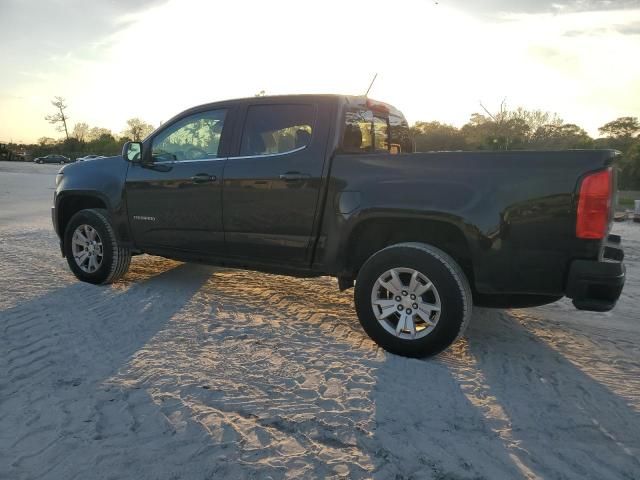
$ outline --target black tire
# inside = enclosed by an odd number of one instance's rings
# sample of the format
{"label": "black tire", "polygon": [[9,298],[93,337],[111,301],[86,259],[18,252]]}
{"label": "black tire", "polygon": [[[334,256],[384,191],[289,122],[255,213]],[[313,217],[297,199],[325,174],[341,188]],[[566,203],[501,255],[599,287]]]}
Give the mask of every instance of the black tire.
{"label": "black tire", "polygon": [[[468,280],[460,267],[448,254],[433,246],[420,243],[403,243],[391,246],[377,252],[367,260],[360,270],[356,282],[354,295],[356,309],[360,323],[366,332],[379,346],[392,353],[409,357],[422,357],[434,355],[446,349],[463,335],[471,317],[473,300]],[[426,336],[416,339],[404,339],[394,335],[385,329],[375,315],[371,301],[372,292],[378,278],[392,268],[410,268],[418,271],[429,279],[438,291],[441,304],[440,316],[434,328]]]}
{"label": "black tire", "polygon": [[[131,253],[129,249],[119,245],[109,218],[107,211],[103,209],[85,209],[76,213],[67,224],[64,235],[64,252],[70,269],[79,280],[94,284],[107,284],[116,281],[126,273],[130,265]],[[103,244],[103,253],[102,262],[97,270],[89,273],[81,269],[74,257],[72,247],[72,237],[77,227],[84,224],[88,225],[96,230]]]}

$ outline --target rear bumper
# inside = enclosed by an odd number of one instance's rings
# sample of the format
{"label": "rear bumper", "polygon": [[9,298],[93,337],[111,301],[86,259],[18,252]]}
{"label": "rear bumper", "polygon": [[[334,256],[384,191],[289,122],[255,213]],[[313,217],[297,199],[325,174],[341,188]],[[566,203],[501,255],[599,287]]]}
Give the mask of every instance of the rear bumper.
{"label": "rear bumper", "polygon": [[572,299],[574,306],[578,309],[583,310],[604,312],[613,309],[622,291],[625,281],[626,270],[623,261],[624,253],[620,245],[620,236],[610,234],[603,248],[599,260],[574,260],[571,264],[568,276],[566,290],[566,296]]}

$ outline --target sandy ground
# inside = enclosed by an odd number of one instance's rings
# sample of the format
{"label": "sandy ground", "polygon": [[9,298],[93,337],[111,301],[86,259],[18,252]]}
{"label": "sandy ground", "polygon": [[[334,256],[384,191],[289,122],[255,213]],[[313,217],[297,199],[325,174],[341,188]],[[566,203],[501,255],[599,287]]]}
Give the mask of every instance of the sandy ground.
{"label": "sandy ground", "polygon": [[433,360],[412,360],[389,355],[377,348],[362,332],[352,309],[352,292],[339,293],[332,278],[307,280],[184,264],[150,256],[137,256],[123,282],[100,288],[75,281],[60,255],[48,215],[56,166],[0,163],[0,479],[168,479],[268,478],[485,479],[640,479],[640,225],[615,225],[625,238],[629,279],[616,310],[603,315],[575,311],[567,301],[535,309],[505,311],[476,309],[466,339]]}

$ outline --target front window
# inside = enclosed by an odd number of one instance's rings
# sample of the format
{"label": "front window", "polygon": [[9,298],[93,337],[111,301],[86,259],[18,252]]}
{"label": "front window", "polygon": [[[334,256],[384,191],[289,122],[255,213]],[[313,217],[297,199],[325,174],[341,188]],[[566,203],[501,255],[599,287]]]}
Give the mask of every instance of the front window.
{"label": "front window", "polygon": [[197,113],[181,119],[161,132],[152,141],[152,155],[155,161],[178,161],[216,158],[219,152],[220,142],[227,110],[222,109]]}
{"label": "front window", "polygon": [[256,105],[249,107],[242,137],[240,156],[254,156],[285,153],[300,149],[310,145],[315,117],[315,109],[313,105],[297,105]]}

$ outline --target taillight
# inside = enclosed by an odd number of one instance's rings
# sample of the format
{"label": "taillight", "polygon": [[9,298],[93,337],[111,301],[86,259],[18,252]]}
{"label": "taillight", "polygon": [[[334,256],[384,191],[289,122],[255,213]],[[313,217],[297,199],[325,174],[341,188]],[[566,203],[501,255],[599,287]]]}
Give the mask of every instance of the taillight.
{"label": "taillight", "polygon": [[588,175],[582,181],[580,188],[577,213],[576,234],[578,238],[587,239],[602,239],[607,233],[609,226],[612,189],[612,171],[610,167],[606,170]]}

